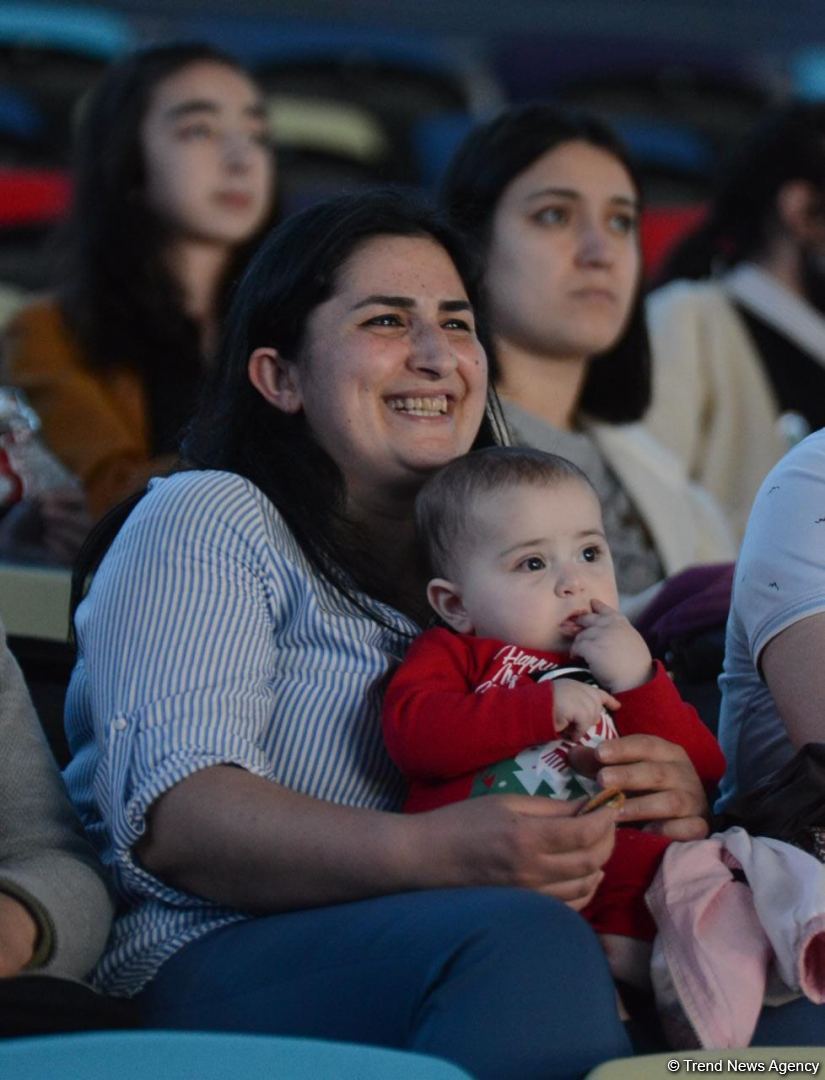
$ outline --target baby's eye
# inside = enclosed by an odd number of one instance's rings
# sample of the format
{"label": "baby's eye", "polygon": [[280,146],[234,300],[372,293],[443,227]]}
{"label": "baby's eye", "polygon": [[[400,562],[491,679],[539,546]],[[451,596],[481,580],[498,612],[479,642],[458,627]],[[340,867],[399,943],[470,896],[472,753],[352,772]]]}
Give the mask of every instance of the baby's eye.
{"label": "baby's eye", "polygon": [[546,564],[543,558],[539,556],[531,556],[522,560],[517,566],[517,570],[528,572],[539,572],[546,568]]}
{"label": "baby's eye", "polygon": [[598,561],[602,555],[602,551],[600,547],[596,545],[590,545],[582,550],[582,557],[585,562],[590,562],[590,563]]}

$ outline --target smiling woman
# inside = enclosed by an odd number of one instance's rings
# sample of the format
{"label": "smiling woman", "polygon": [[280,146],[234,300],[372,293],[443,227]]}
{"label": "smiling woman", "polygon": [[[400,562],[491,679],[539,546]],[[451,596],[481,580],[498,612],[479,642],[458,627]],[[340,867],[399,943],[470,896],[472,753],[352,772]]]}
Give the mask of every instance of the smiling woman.
{"label": "smiling woman", "polygon": [[[342,268],[337,291],[314,311],[299,362],[287,360],[271,347],[254,351],[249,365],[253,385],[275,406],[287,412],[311,415],[318,443],[339,466],[347,494],[347,512],[356,517],[369,512],[378,497],[406,507],[410,489],[420,484],[421,476],[470,446],[482,420],[486,386],[486,357],[475,333],[473,310],[455,265],[443,247],[426,236],[381,236],[366,240]],[[392,296],[380,293],[381,285],[389,279],[397,285]]]}
{"label": "smiling woman", "polygon": [[[76,755],[66,774],[72,796],[117,884],[122,910],[94,981],[116,993],[136,995],[151,1026],[292,1033],[408,1047],[454,1059],[479,1076],[570,1076],[629,1049],[598,943],[575,911],[591,895],[612,845],[615,813],[609,809],[578,820],[550,805],[524,813],[519,799],[485,800],[411,818],[398,814],[404,787],[383,746],[379,721],[382,688],[425,616],[425,583],[414,548],[413,499],[425,476],[472,446],[490,442],[485,359],[476,328],[476,274],[459,241],[436,215],[397,193],[336,199],[292,218],[267,239],[236,290],[219,364],[185,447],[192,469],[153,483],[104,559],[76,619],[79,658],[66,709]],[[586,993],[599,1035],[579,1038],[575,1004]],[[685,797],[685,813],[698,812],[697,793],[677,770],[659,765]]]}
{"label": "smiling woman", "polygon": [[143,50],[112,66],[84,104],[76,140],[73,208],[63,240],[64,260],[55,298],[33,304],[11,326],[6,347],[7,378],[25,389],[42,420],[45,439],[81,481],[95,517],[174,462],[181,429],[188,420],[215,349],[217,329],[229,288],[273,214],[274,160],[258,87],[234,59],[205,45],[177,45]]}

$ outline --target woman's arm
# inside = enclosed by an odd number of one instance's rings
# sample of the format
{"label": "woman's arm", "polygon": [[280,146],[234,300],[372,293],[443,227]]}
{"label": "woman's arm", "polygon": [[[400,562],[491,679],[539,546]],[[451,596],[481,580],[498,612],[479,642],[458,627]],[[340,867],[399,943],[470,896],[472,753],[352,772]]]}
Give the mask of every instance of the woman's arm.
{"label": "woman's arm", "polygon": [[760,661],[763,676],[773,698],[790,740],[796,749],[808,742],[825,742],[825,613],[818,613],[795,623],[772,638],[762,651]]}
{"label": "woman's arm", "polygon": [[90,970],[103,950],[113,910],[104,874],[72,810],[58,772],[40,727],[18,666],[10,654],[0,628],[0,849],[0,972],[7,975],[28,963],[64,975],[81,977]]}
{"label": "woman's arm", "polygon": [[336,805],[294,792],[241,769],[219,765],[191,775],[161,796],[148,813],[148,833],[135,850],[144,867],[171,885],[237,908],[273,912],[417,889],[474,885],[511,885],[535,889],[580,908],[586,904],[602,878],[601,869],[613,847],[615,812],[608,808],[579,818],[572,816],[577,804],[518,796],[471,800],[428,813],[404,815]]}
{"label": "woman's arm", "polygon": [[4,892],[0,892],[0,977],[9,977],[17,974],[33,961],[40,932],[37,921],[23,902]]}

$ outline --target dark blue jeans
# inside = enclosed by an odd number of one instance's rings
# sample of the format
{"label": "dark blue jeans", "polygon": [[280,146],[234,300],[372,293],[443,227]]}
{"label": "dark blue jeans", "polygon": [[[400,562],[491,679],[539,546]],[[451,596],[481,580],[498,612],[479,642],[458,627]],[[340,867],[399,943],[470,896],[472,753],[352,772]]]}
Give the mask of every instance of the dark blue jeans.
{"label": "dark blue jeans", "polygon": [[428,1053],[454,1061],[476,1077],[524,1079],[579,1076],[602,1061],[633,1052],[616,1010],[614,989],[601,947],[589,926],[579,916],[557,901],[523,890],[488,888],[417,892],[254,919],[220,930],[189,946],[165,964],[139,1000],[148,1026],[269,1033],[359,1042]]}
{"label": "dark blue jeans", "polygon": [[[167,962],[139,999],[145,1023],[152,1027],[268,1033],[359,1042],[428,1053],[454,1061],[478,1078],[577,1078],[602,1061],[632,1054],[633,1048],[616,1010],[613,985],[600,944],[584,920],[559,902],[524,890],[488,888],[418,892],[259,918],[220,930],[189,946]],[[825,1008],[803,1000],[763,1011],[753,1045],[825,1045]],[[666,1048],[645,1041],[646,1053]]]}

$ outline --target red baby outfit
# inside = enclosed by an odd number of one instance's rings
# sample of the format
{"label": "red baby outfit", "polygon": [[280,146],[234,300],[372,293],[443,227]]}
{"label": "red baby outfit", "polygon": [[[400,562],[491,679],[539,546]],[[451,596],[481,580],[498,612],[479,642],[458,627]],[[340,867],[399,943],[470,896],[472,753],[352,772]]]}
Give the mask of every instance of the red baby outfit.
{"label": "red baby outfit", "polygon": [[[523,767],[525,749],[560,738],[553,721],[553,682],[536,680],[572,662],[567,654],[528,650],[505,643],[437,628],[424,633],[413,644],[386,691],[383,716],[384,736],[390,755],[411,784],[405,811],[424,811],[478,795],[504,791],[549,794],[536,784],[541,775]],[[583,913],[598,932],[651,939],[656,931],[643,899],[669,840],[631,826],[618,829],[615,848],[604,868],[605,877],[593,900]],[[724,759],[716,741],[690,704],[683,702],[661,664],[656,661],[654,677],[640,687],[615,694],[622,707],[611,715],[618,735],[655,734],[684,747],[705,786],[717,783],[724,770]],[[573,786],[560,797],[574,797],[583,791]],[[595,742],[614,734],[606,729]]]}

